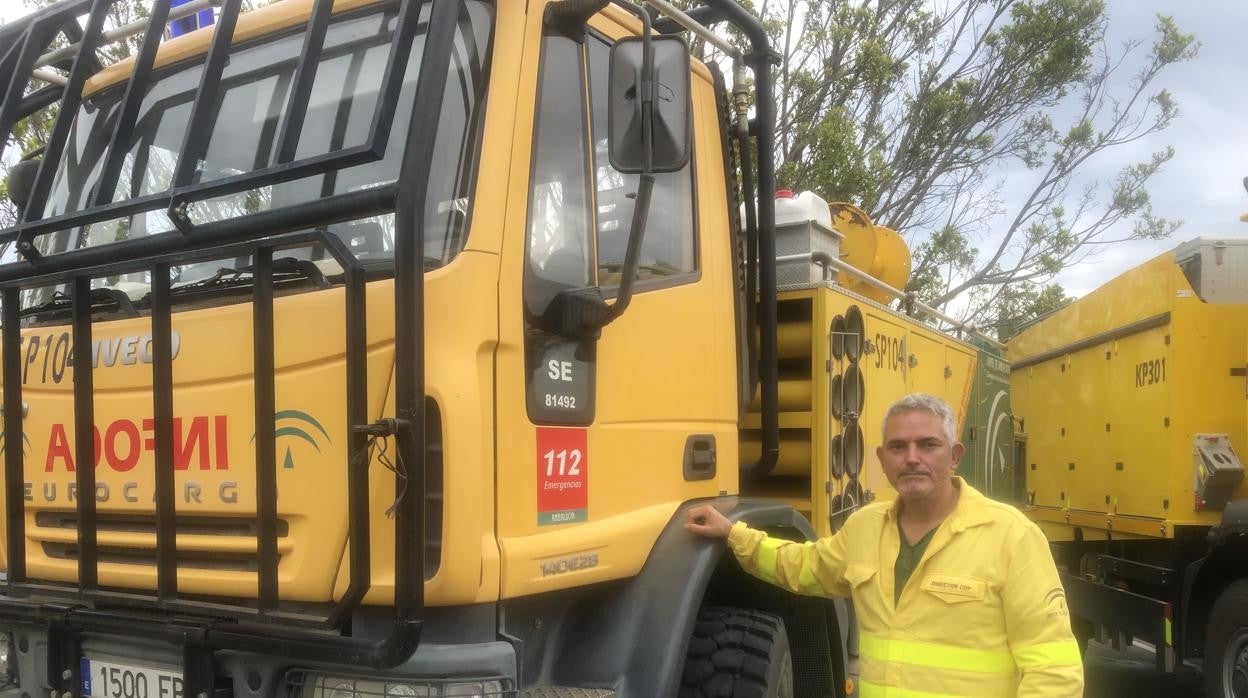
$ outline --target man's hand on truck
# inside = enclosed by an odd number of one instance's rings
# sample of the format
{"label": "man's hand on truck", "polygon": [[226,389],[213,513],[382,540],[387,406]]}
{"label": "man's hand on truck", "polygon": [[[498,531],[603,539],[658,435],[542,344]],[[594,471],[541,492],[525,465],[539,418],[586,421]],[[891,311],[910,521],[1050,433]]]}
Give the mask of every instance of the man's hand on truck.
{"label": "man's hand on truck", "polygon": [[732,528],[731,521],[711,505],[701,505],[688,510],[688,520],[684,527],[690,531],[709,538],[727,538]]}

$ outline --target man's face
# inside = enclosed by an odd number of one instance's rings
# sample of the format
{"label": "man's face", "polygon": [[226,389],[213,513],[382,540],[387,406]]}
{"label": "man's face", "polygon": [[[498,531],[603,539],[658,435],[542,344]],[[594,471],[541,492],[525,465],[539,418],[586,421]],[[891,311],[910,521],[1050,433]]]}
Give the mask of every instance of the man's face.
{"label": "man's face", "polygon": [[885,424],[883,445],[877,449],[877,454],[886,477],[904,500],[924,499],[944,493],[952,484],[951,477],[965,450],[960,443],[949,444],[940,418],[926,411],[916,410],[893,415]]}

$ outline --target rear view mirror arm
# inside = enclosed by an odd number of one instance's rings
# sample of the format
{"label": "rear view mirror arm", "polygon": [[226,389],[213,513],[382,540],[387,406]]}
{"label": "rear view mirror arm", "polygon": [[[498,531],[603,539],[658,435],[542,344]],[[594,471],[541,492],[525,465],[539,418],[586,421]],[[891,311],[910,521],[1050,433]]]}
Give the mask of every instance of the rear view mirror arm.
{"label": "rear view mirror arm", "polygon": [[647,172],[639,176],[639,183],[627,245],[624,263],[621,270],[622,274],[616,300],[606,321],[608,323],[621,315],[630,303],[639,260],[642,240],[648,217],[649,205],[655,179],[653,175]]}
{"label": "rear view mirror arm", "polygon": [[[622,0],[612,0],[617,5],[638,17],[642,25],[642,57],[641,74],[637,91],[642,117],[641,131],[643,156],[633,213],[627,239],[625,257],[621,270],[621,278],[614,305],[608,305],[597,286],[564,289],[557,294],[555,302],[555,326],[559,335],[584,339],[597,339],[602,329],[621,315],[630,304],[654,182],[653,169],[653,136],[651,120],[653,113],[654,88],[653,61],[651,42],[651,18],[646,10]],[[571,0],[548,7],[561,9],[555,15],[566,22],[568,16],[579,15],[578,11],[593,8],[594,4]]]}
{"label": "rear view mirror arm", "polygon": [[620,2],[640,17],[642,24],[642,35],[643,50],[641,84],[642,137],[643,149],[643,172],[639,175],[637,195],[627,240],[625,260],[621,272],[621,278],[615,303],[605,320],[604,325],[619,317],[630,304],[643,236],[648,218],[648,212],[655,179],[653,175],[653,135],[651,119],[653,114],[654,98],[653,51],[651,43],[651,21],[649,13],[643,9]]}

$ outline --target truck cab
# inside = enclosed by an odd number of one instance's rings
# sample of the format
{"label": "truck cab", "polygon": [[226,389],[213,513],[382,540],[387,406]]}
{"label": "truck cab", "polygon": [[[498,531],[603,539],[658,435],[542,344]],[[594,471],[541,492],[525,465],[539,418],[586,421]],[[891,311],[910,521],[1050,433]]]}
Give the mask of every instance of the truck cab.
{"label": "truck cab", "polygon": [[[679,26],[612,2],[444,0],[282,0],[248,13],[226,0],[210,26],[171,38],[168,29],[202,7],[157,0],[130,59],[101,65],[110,0],[68,0],[0,30],[3,74],[12,75],[0,107],[0,130],[57,110],[43,151],[22,155],[23,186],[9,180],[21,213],[0,234],[9,251],[0,267],[3,319],[5,584],[0,609],[14,694],[139,698],[172,695],[512,695],[568,688],[594,695],[670,695],[677,691],[695,619],[722,552],[680,532],[684,506],[724,496],[737,517],[809,537],[815,532],[790,506],[739,499],[738,425],[754,394],[758,366],[774,365],[774,270],[762,263],[761,357],[746,340],[747,265],[737,202],[756,193],[738,188],[747,72],[769,90],[764,46],[751,59],[734,50],[738,109],[716,64],[692,60]],[[735,23],[759,41],[762,27],[734,2],[710,2],[714,20]],[[759,175],[747,175],[770,192],[770,126],[761,126]],[[769,256],[770,196],[758,204],[762,258]],[[764,368],[763,395],[774,411],[774,368]],[[823,650],[840,631],[821,620]],[[775,630],[776,616],[745,615]]]}

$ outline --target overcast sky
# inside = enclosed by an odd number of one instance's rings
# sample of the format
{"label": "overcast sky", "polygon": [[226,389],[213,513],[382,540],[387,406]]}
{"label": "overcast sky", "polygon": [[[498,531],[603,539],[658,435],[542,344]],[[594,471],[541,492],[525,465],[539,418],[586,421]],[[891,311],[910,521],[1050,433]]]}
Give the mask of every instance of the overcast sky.
{"label": "overcast sky", "polygon": [[[1248,37],[1248,0],[1108,0],[1111,49],[1130,38],[1151,42],[1157,13],[1172,15],[1183,32],[1194,33],[1202,45],[1197,59],[1167,69],[1155,84],[1172,92],[1181,114],[1168,130],[1106,154],[1092,163],[1087,173],[1101,181],[1109,180],[1123,165],[1146,159],[1150,153],[1172,145],[1176,155],[1149,185],[1156,215],[1184,221],[1182,227],[1169,240],[1130,242],[1108,246],[1085,262],[1062,272],[1057,279],[1073,295],[1083,295],[1119,273],[1187,240],[1199,236],[1248,237],[1248,224],[1237,219],[1248,210],[1248,198],[1241,181],[1248,173]],[[0,19],[11,19],[26,13],[19,0],[0,0]],[[1024,185],[1027,172],[1009,173],[1008,178]],[[1110,232],[1116,238],[1130,229]]]}
{"label": "overcast sky", "polygon": [[1168,68],[1158,79],[1158,84],[1171,92],[1181,112],[1170,128],[1096,163],[1103,180],[1127,162],[1140,160],[1168,145],[1175,147],[1174,157],[1149,184],[1156,215],[1185,222],[1170,240],[1127,243],[1111,246],[1088,262],[1066,270],[1057,278],[1073,296],[1088,292],[1120,272],[1194,237],[1248,237],[1248,224],[1238,220],[1248,209],[1248,197],[1241,180],[1248,175],[1248,48],[1248,0],[1109,0],[1111,48],[1129,37],[1151,39],[1157,13],[1171,15],[1183,32],[1195,34],[1202,47],[1194,60]]}

